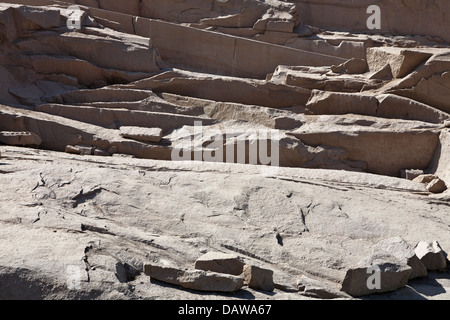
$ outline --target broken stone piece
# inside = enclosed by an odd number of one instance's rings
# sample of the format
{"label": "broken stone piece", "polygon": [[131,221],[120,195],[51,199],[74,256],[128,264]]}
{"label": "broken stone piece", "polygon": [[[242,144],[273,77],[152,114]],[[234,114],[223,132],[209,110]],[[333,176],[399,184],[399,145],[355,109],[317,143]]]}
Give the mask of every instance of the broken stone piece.
{"label": "broken stone piece", "polygon": [[123,137],[141,141],[156,143],[160,142],[162,138],[163,130],[160,128],[151,128],[137,127],[127,126],[123,126],[119,128]]}
{"label": "broken stone piece", "polygon": [[220,273],[232,274],[233,275],[238,275],[242,274],[245,263],[236,255],[216,252],[209,252],[204,255],[195,261],[195,268],[200,270],[209,271]]}
{"label": "broken stone piece", "polygon": [[387,253],[382,253],[378,252],[361,260],[356,267],[348,269],[342,284],[341,290],[349,294],[354,297],[358,297],[374,293],[391,292],[403,287],[407,284],[411,271],[411,267],[407,265],[393,256]]}
{"label": "broken stone piece", "polygon": [[438,178],[437,178],[433,180],[427,185],[427,190],[432,193],[436,193],[436,194],[444,192],[447,188],[446,183],[442,180]]}
{"label": "broken stone piece", "polygon": [[413,179],[413,181],[421,183],[428,184],[432,181],[438,178],[436,175],[430,174],[422,174],[424,175],[420,175]]}
{"label": "broken stone piece", "polygon": [[447,265],[447,259],[442,249],[437,241],[430,242],[426,241],[422,241],[417,244],[415,249],[415,253],[417,256],[425,266],[427,270],[432,271],[442,271],[446,269]]}
{"label": "broken stone piece", "polygon": [[341,64],[336,66],[332,66],[331,69],[334,73],[358,74],[362,74],[366,72],[368,67],[366,60],[353,58]]}
{"label": "broken stone piece", "polygon": [[271,292],[274,290],[273,271],[271,270],[265,269],[255,266],[249,265],[245,265],[243,270],[244,274],[244,284],[254,289],[266,291]]}
{"label": "broken stone piece", "polygon": [[403,239],[400,237],[394,237],[378,242],[373,248],[374,252],[386,252],[397,258],[399,260],[411,267],[411,273],[409,279],[424,277],[427,275],[427,270],[424,265],[416,255],[413,248]]}
{"label": "broken stone piece", "polygon": [[66,145],[65,152],[67,153],[81,155],[93,155],[94,153],[95,148],[90,146],[80,146],[78,145],[74,146],[68,145],[67,147]]}
{"label": "broken stone piece", "polygon": [[415,169],[411,169],[409,170],[405,170],[405,178],[408,180],[412,180],[416,178],[421,175],[424,175],[424,171],[423,170]]}
{"label": "broken stone piece", "polygon": [[241,289],[244,283],[243,278],[232,275],[223,274],[214,272],[209,272],[201,270],[185,270],[177,268],[157,265],[148,263],[144,265],[144,273],[152,278],[156,280],[194,290],[216,292],[235,292]]}

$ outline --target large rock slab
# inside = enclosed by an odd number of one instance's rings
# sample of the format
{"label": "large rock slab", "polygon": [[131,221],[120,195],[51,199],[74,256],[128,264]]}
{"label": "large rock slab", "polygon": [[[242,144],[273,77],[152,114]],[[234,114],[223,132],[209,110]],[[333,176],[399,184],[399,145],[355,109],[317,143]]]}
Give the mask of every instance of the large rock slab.
{"label": "large rock slab", "polygon": [[208,272],[201,270],[182,270],[182,269],[165,266],[161,266],[147,263],[148,264],[144,264],[144,273],[154,279],[160,281],[175,285],[178,285],[188,289],[203,291],[218,292],[235,292],[241,289],[244,283],[244,279],[241,277],[212,272]]}

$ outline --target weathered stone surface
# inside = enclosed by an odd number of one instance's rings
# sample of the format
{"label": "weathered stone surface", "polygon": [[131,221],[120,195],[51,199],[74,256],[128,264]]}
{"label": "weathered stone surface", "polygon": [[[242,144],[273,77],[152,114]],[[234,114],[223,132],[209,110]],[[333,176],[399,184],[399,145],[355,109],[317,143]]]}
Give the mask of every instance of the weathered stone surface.
{"label": "weathered stone surface", "polygon": [[333,72],[338,73],[357,74],[361,74],[366,72],[368,67],[367,65],[367,61],[363,59],[359,59],[353,58],[344,63],[337,66],[332,66],[331,69]]}
{"label": "weathered stone surface", "polygon": [[268,269],[261,268],[253,265],[245,265],[243,269],[244,280],[244,284],[254,289],[266,291],[270,292],[274,290],[273,271]]}
{"label": "weathered stone surface", "polygon": [[172,284],[181,286],[187,289],[216,292],[236,292],[242,288],[244,281],[242,277],[212,272],[206,272],[202,270],[186,270],[165,266],[160,266],[153,264],[146,263],[143,267],[146,275],[156,280]]}
{"label": "weathered stone surface", "polygon": [[[450,190],[435,194],[433,187],[450,183],[449,84],[450,59],[446,16],[450,8],[445,0],[377,1],[382,11],[382,30],[367,30],[367,0],[316,1],[238,0],[229,1],[177,0],[83,0],[66,2],[47,0],[19,0],[0,3],[0,132],[34,132],[42,141],[38,147],[18,148],[13,140],[1,145],[0,178],[0,243],[9,243],[0,252],[0,299],[204,299],[274,299],[351,298],[334,288],[361,259],[372,254],[374,243],[398,234],[407,244],[439,237],[443,249],[450,246],[448,206]],[[185,290],[149,279],[143,272],[143,260],[169,268],[171,260],[184,284],[213,287],[214,280],[224,276],[230,288],[243,282],[225,274],[192,269],[197,259],[209,251],[241,256],[247,265],[269,266],[274,284],[271,293],[248,286],[231,294]],[[395,292],[366,297],[370,299],[448,299],[449,280],[432,272]],[[385,270],[392,288],[401,282],[405,264],[415,259],[401,242],[390,239],[383,249],[401,259]],[[160,128],[153,141],[143,141],[148,134],[128,138],[121,135],[121,126],[143,129]],[[80,6],[80,30],[67,29],[78,13],[67,7],[72,3]],[[434,178],[425,183],[407,180],[417,174],[410,170],[420,170]],[[300,293],[296,281],[300,274],[314,275],[314,279],[302,278]],[[265,146],[275,146],[270,156],[263,154]],[[186,149],[187,158],[176,156],[179,149]]]}
{"label": "weathered stone surface", "polygon": [[316,90],[313,90],[311,97],[306,105],[307,110],[312,114],[342,114],[353,113],[367,115],[376,115],[378,102],[375,97],[368,95],[345,93],[328,92]]}
{"label": "weathered stone surface", "polygon": [[195,262],[195,268],[200,270],[209,271],[220,273],[232,274],[237,276],[243,274],[243,269],[245,264],[240,257],[236,255],[220,253],[216,252],[210,252],[198,258]]}
{"label": "weathered stone surface", "polygon": [[42,143],[42,139],[36,134],[32,132],[13,132],[1,131],[0,134],[0,143],[9,145],[22,146],[38,146]]}
{"label": "weathered stone surface", "polygon": [[348,269],[345,277],[343,281],[341,290],[355,297],[358,297],[375,293],[380,293],[394,291],[405,286],[408,282],[412,268],[389,254],[383,253],[376,253],[361,260],[356,267]]}
{"label": "weathered stone surface", "polygon": [[447,265],[447,259],[445,254],[440,245],[437,241],[427,242],[429,241],[420,241],[415,248],[415,253],[417,256],[425,266],[427,270],[432,271],[442,271],[446,269]]}
{"label": "weathered stone surface", "polygon": [[411,271],[409,279],[413,279],[421,277],[425,277],[427,274],[427,269],[414,252],[414,248],[409,245],[405,240],[400,237],[395,237],[378,242],[373,248],[374,252],[386,252],[397,258],[399,260],[411,267]]}
{"label": "weathered stone surface", "polygon": [[420,103],[414,100],[390,94],[377,96],[379,102],[376,114],[381,117],[414,120],[423,121],[433,123],[442,123],[449,118],[448,114],[437,109],[422,103]]}
{"label": "weathered stone surface", "polygon": [[121,135],[124,137],[133,139],[141,141],[145,141],[149,142],[158,143],[162,140],[163,130],[160,128],[152,128],[136,127],[132,127],[122,126],[120,127]]}
{"label": "weathered stone surface", "polygon": [[299,293],[303,295],[310,296],[315,298],[324,299],[336,299],[349,298],[349,296],[332,285],[319,280],[313,279],[304,275],[298,280],[297,284],[299,288]]}

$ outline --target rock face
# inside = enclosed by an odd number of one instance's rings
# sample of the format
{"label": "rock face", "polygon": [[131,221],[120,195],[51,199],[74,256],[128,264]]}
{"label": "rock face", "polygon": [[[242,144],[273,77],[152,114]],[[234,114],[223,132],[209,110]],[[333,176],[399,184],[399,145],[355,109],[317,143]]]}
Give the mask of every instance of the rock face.
{"label": "rock face", "polygon": [[[0,299],[152,299],[203,298],[202,292],[215,299],[313,299],[345,298],[376,293],[384,297],[446,298],[431,279],[435,270],[446,269],[446,256],[437,244],[423,244],[424,239],[438,239],[443,249],[450,247],[448,207],[450,178],[450,40],[447,30],[450,7],[445,0],[377,1],[381,13],[381,29],[368,30],[368,1],[199,0],[80,0],[74,1],[22,0],[0,2],[0,243],[5,243],[0,252]],[[380,267],[381,288],[367,288],[368,268]],[[428,290],[414,290],[428,282]],[[435,281],[447,287],[443,278]],[[414,252],[409,245],[419,243]]]}

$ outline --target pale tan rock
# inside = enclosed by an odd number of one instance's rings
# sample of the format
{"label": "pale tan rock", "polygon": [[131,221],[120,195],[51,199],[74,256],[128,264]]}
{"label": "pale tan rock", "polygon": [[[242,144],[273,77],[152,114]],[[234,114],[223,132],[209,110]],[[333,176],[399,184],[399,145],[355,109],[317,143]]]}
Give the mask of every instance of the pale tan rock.
{"label": "pale tan rock", "polygon": [[427,184],[434,180],[438,178],[436,175],[432,174],[422,174],[413,179],[413,181],[420,183]]}
{"label": "pale tan rock", "polygon": [[137,127],[121,126],[120,128],[121,134],[123,137],[143,141],[155,143],[159,143],[162,139],[163,131],[161,128],[151,128]]}
{"label": "pale tan rock", "polygon": [[242,277],[212,272],[208,272],[201,270],[185,270],[166,266],[162,266],[148,263],[143,266],[145,274],[156,280],[172,284],[181,286],[187,289],[215,292],[235,292],[241,289],[244,283],[244,281]]}
{"label": "pale tan rock", "polygon": [[424,264],[420,260],[415,253],[413,247],[408,244],[405,240],[400,237],[396,237],[383,240],[374,245],[373,249],[374,253],[379,252],[386,252],[390,254],[406,264],[411,267],[411,271],[409,279],[413,279],[427,276],[427,270]]}
{"label": "pale tan rock", "polygon": [[273,274],[273,270],[266,269],[251,265],[245,265],[243,269],[244,277],[244,284],[254,289],[266,291],[270,292],[274,290]]}
{"label": "pale tan rock", "polygon": [[329,92],[313,90],[311,97],[306,105],[307,110],[312,114],[343,114],[352,113],[368,115],[376,115],[378,102],[376,98],[370,95],[343,93]]}
{"label": "pale tan rock", "polygon": [[331,69],[333,72],[338,73],[357,74],[361,74],[366,72],[368,67],[367,65],[367,61],[363,59],[359,59],[353,58],[346,62],[337,66],[332,66]]}
{"label": "pale tan rock", "polygon": [[377,96],[379,103],[376,115],[381,117],[413,120],[424,121],[432,123],[443,123],[449,116],[448,114],[440,110],[414,100],[403,97],[390,94],[385,94],[383,95]]}
{"label": "pale tan rock", "polygon": [[403,48],[383,47],[367,48],[367,61],[370,71],[375,72],[381,70],[386,64],[387,61],[391,67],[392,75],[396,78],[403,78],[415,69],[423,62],[430,58],[432,55],[431,53],[404,49]]}
{"label": "pale tan rock", "polygon": [[195,262],[195,268],[200,270],[209,271],[220,273],[223,273],[235,275],[241,275],[245,264],[239,256],[231,254],[227,254],[215,252],[210,252],[198,258]]}

